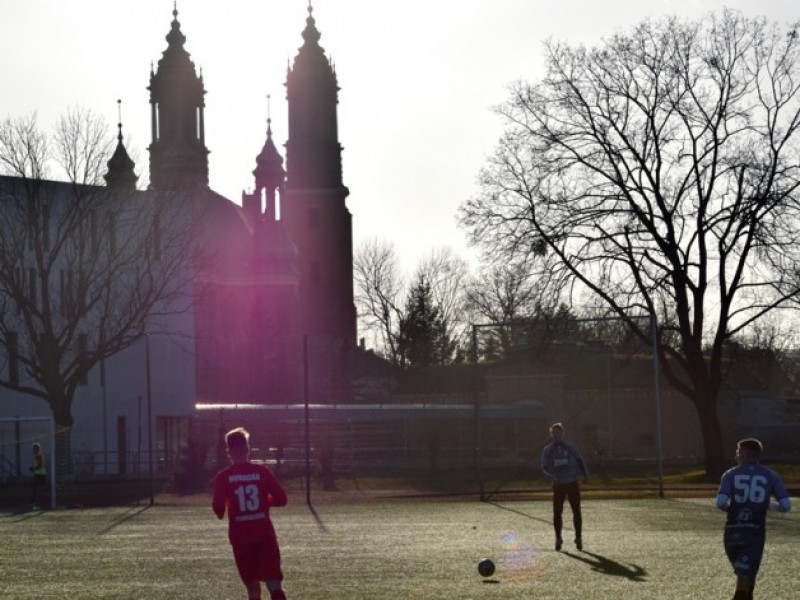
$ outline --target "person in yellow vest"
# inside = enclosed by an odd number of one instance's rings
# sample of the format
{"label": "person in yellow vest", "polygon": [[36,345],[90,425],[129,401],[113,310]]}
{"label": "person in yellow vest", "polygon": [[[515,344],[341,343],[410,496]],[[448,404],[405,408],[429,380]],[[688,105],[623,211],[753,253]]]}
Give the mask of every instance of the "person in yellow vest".
{"label": "person in yellow vest", "polygon": [[39,443],[33,443],[32,447],[33,453],[33,463],[30,469],[33,475],[31,503],[33,511],[38,509],[37,500],[39,486],[42,486],[46,489],[47,479],[47,472],[44,457]]}

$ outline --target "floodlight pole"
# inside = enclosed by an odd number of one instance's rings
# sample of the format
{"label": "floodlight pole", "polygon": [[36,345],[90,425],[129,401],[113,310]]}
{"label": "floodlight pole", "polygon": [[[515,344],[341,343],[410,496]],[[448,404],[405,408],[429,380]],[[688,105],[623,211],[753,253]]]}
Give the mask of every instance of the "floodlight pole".
{"label": "floodlight pole", "polygon": [[303,336],[303,383],[304,405],[305,443],[305,469],[306,491],[306,501],[308,506],[311,506],[311,466],[310,423],[309,396],[308,352],[308,337],[307,334]]}
{"label": "floodlight pole", "polygon": [[658,461],[659,497],[663,499],[664,495],[663,453],[662,445],[661,424],[661,410],[658,353],[658,341],[657,318],[654,310],[650,316],[652,343],[654,378],[654,393],[656,420],[656,430]]}
{"label": "floodlight pole", "polygon": [[476,478],[478,482],[480,499],[481,502],[485,501],[484,485],[482,472],[481,439],[480,402],[479,395],[478,384],[479,380],[478,363],[477,331],[480,325],[478,324],[472,324],[472,348],[473,370],[473,393],[474,415],[474,459],[476,474]]}
{"label": "floodlight pole", "polygon": [[148,462],[149,484],[149,505],[154,507],[154,475],[153,452],[152,425],[152,405],[151,382],[150,356],[149,333],[145,333],[145,347],[146,379],[147,422],[148,436]]}

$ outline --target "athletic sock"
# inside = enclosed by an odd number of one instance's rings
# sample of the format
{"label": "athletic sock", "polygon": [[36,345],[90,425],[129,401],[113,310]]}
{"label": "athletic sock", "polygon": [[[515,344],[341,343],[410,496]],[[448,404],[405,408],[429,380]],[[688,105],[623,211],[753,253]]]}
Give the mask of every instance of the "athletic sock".
{"label": "athletic sock", "polygon": [[278,589],[270,592],[270,600],[287,600],[287,598],[283,590],[282,589]]}

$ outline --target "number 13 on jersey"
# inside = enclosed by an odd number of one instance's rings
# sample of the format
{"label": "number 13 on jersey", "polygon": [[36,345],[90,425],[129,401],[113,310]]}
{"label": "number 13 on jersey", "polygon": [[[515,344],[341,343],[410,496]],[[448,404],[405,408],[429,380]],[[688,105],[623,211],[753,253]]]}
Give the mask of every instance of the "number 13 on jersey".
{"label": "number 13 on jersey", "polygon": [[234,492],[238,500],[239,508],[239,512],[250,512],[258,510],[260,507],[259,491],[257,486],[253,484],[248,484],[237,487]]}

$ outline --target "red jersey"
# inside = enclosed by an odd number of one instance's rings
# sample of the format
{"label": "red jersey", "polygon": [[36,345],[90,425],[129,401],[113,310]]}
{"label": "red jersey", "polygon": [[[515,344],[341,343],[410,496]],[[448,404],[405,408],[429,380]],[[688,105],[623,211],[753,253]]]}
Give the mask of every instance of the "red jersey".
{"label": "red jersey", "polygon": [[214,490],[212,507],[218,518],[222,518],[227,510],[229,523],[229,538],[232,543],[240,543],[255,542],[274,537],[274,530],[269,517],[269,507],[274,506],[285,506],[288,500],[285,490],[270,469],[264,466],[248,462],[233,464],[219,472],[214,479]]}

